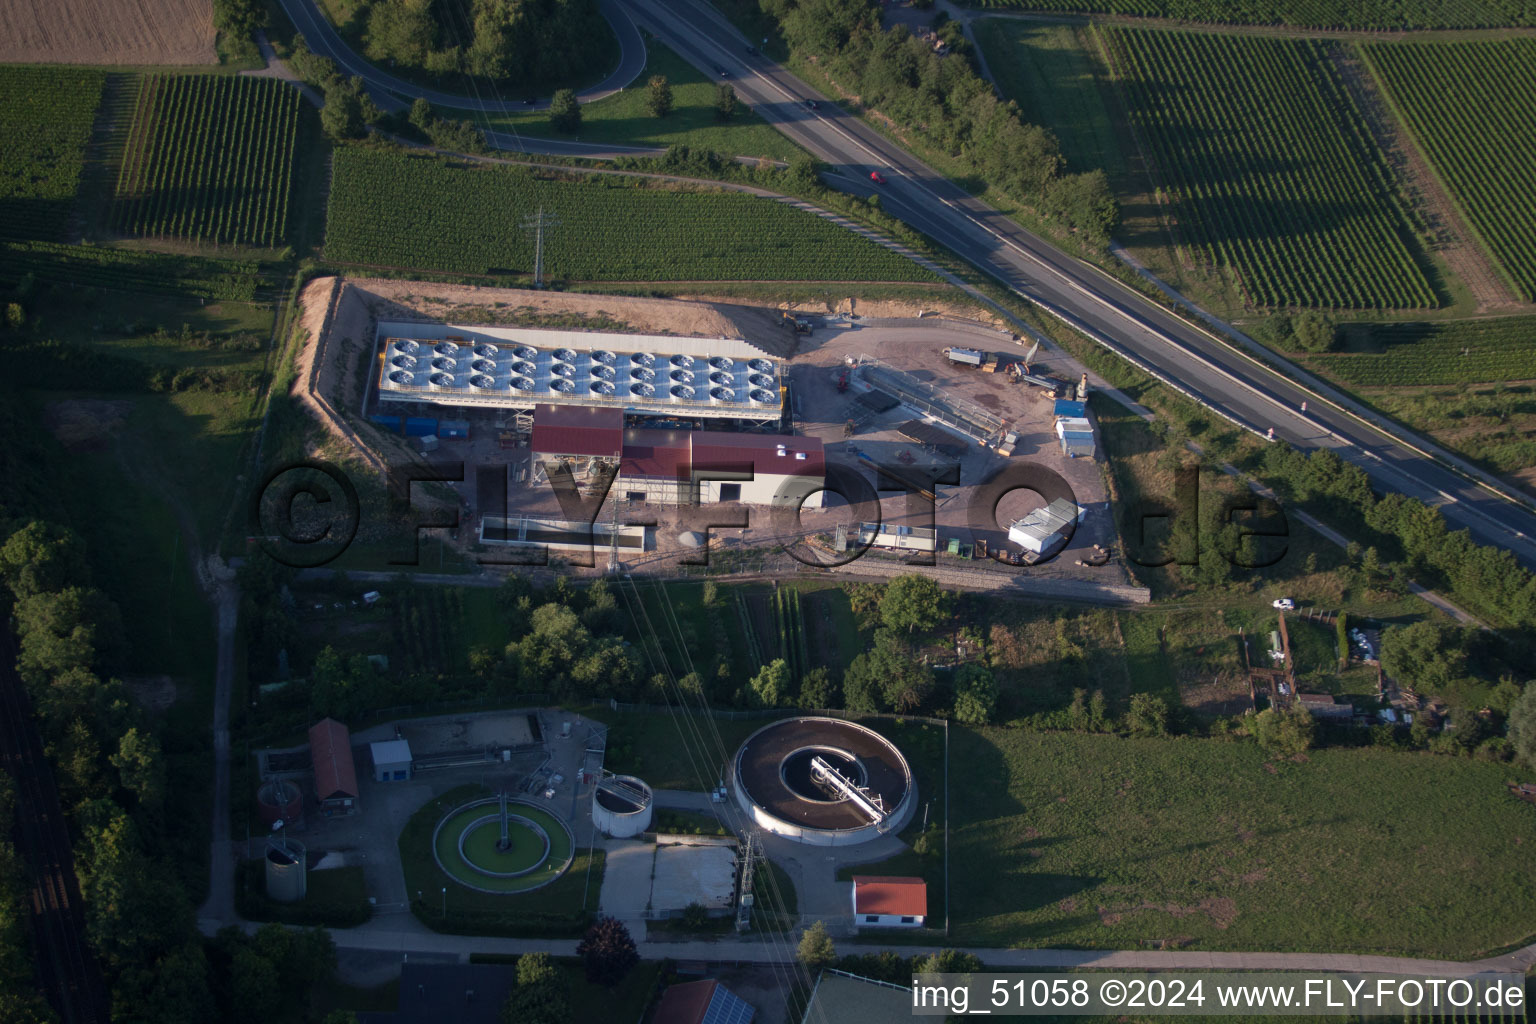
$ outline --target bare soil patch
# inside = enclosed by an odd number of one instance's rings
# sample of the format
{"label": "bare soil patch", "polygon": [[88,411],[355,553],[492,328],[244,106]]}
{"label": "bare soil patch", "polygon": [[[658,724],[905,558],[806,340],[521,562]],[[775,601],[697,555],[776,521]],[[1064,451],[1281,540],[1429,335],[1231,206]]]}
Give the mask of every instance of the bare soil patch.
{"label": "bare soil patch", "polygon": [[176,685],[170,676],[164,675],[131,676],[124,679],[124,684],[139,705],[147,711],[157,715],[162,714],[174,704],[178,695]]}
{"label": "bare soil patch", "polygon": [[117,65],[204,65],[217,63],[211,0],[11,0],[0,5],[0,63],[49,63]]}
{"label": "bare soil patch", "polygon": [[46,426],[67,450],[75,451],[103,450],[133,409],[133,402],[126,400],[81,399],[52,402],[45,407],[44,416]]}

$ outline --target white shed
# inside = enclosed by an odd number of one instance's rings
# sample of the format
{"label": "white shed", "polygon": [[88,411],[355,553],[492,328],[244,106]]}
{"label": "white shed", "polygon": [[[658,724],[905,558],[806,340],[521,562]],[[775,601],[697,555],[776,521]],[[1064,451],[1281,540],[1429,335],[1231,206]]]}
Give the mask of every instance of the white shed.
{"label": "white shed", "polygon": [[1074,502],[1065,498],[1058,498],[1045,507],[1036,509],[1011,525],[1008,534],[1009,541],[1035,554],[1044,554],[1061,544],[1077,521],[1080,511]]}
{"label": "white shed", "polygon": [[370,750],[374,768],[374,781],[379,782],[410,780],[411,775],[412,756],[408,740],[396,739],[371,743]]}

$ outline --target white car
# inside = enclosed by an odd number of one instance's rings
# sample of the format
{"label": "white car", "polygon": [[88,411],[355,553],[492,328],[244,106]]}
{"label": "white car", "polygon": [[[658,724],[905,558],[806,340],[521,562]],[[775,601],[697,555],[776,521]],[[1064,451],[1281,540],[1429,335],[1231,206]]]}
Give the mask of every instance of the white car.
{"label": "white car", "polygon": [[1286,610],[1294,610],[1295,606],[1294,601],[1289,598],[1281,598],[1273,601],[1272,605],[1275,609]]}

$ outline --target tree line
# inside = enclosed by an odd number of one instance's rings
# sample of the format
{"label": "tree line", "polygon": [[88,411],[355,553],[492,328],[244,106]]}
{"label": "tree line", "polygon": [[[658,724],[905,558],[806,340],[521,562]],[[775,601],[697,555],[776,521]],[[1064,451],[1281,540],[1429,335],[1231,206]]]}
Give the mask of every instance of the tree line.
{"label": "tree line", "polygon": [[373,0],[358,17],[365,18],[364,53],[372,61],[414,68],[447,85],[467,74],[508,88],[537,87],[549,81],[566,81],[601,72],[608,48],[592,44],[612,34],[593,0]]}
{"label": "tree line", "polygon": [[951,52],[940,55],[930,43],[913,35],[905,25],[881,29],[879,4],[873,0],[760,0],[763,10],[776,19],[796,58],[815,63],[860,103],[894,121],[899,128],[963,163],[988,185],[1074,231],[1090,246],[1103,247],[1118,222],[1119,208],[1102,169],[1069,172],[1056,137],[1044,127],[1025,123],[1015,102],[999,100],[993,87],[979,76],[966,55],[966,44],[958,32],[945,33]]}

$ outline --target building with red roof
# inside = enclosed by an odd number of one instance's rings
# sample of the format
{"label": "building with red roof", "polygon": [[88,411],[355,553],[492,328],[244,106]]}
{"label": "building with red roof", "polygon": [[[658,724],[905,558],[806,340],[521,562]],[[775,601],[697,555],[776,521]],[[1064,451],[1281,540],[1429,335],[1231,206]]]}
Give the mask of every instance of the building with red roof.
{"label": "building with red roof", "polygon": [[615,491],[629,501],[677,505],[688,501],[689,481],[698,480],[698,501],[702,504],[729,501],[755,505],[820,508],[827,464],[821,440],[815,437],[739,432],[668,430],[637,428],[625,432],[623,455]]}
{"label": "building with red roof", "polygon": [[922,878],[894,876],[853,876],[852,900],[856,927],[923,927],[926,917],[926,883]]}
{"label": "building with red roof", "polygon": [[350,744],[350,735],[346,726],[328,717],[309,729],[309,741],[315,780],[315,786],[321,812],[325,816],[354,813],[357,809],[358,787],[355,765]]}
{"label": "building with red roof", "polygon": [[738,997],[713,978],[668,986],[658,1003],[651,1019],[652,1024],[749,1024],[755,1018],[755,1008]]}

